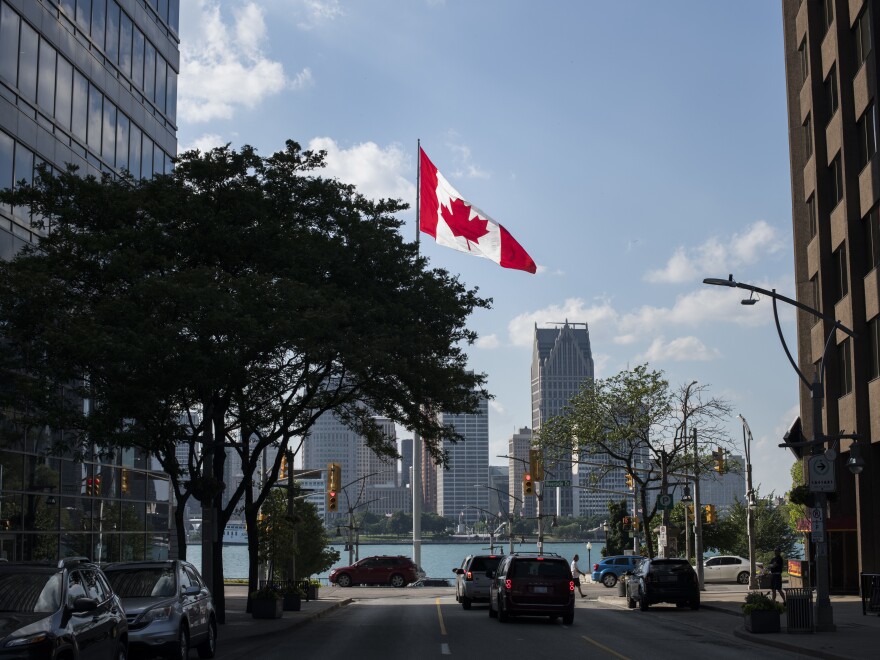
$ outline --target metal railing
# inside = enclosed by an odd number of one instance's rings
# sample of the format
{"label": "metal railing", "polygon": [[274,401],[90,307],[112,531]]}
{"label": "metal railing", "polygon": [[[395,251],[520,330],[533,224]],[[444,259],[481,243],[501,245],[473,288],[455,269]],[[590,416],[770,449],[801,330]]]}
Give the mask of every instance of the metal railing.
{"label": "metal railing", "polygon": [[860,590],[862,601],[863,616],[869,613],[880,613],[880,574],[875,574],[861,573]]}

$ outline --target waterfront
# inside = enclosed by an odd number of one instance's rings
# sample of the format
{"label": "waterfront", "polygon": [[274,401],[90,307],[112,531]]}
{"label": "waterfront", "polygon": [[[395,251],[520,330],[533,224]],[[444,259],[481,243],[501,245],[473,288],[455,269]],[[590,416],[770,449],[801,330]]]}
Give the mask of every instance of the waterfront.
{"label": "waterfront", "polygon": [[[421,544],[421,565],[428,577],[453,578],[452,568],[459,566],[466,555],[477,553],[488,553],[488,542],[484,540],[471,543],[441,543]],[[237,545],[224,545],[223,550],[224,578],[229,579],[246,579],[248,571],[248,559],[247,546]],[[553,543],[545,542],[544,547],[545,553],[557,553],[570,561],[575,552],[580,555],[582,568],[588,573],[592,568],[588,563],[586,542],[567,542]],[[412,557],[413,552],[411,544],[369,544],[361,543],[359,547],[359,558],[375,555],[403,555]],[[190,544],[187,548],[187,559],[199,569],[201,564],[200,546]],[[332,544],[333,548],[339,551],[340,559],[336,566],[348,565],[348,552],[342,544]],[[515,542],[514,551],[535,552],[537,548],[534,540],[525,543]],[[604,543],[600,542],[592,542],[591,560],[593,564],[601,558],[601,553]],[[496,542],[496,553],[506,553],[510,547],[505,540],[499,552]],[[329,574],[329,570],[313,577],[326,578]]]}

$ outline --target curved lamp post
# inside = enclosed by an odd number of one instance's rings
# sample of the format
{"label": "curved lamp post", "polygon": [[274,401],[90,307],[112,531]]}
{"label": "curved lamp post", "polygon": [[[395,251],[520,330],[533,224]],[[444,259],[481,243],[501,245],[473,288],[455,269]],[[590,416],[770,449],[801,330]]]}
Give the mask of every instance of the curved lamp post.
{"label": "curved lamp post", "polygon": [[755,551],[755,531],[754,527],[755,519],[755,509],[756,505],[752,482],[751,443],[752,439],[752,434],[745,418],[740,414],[738,416],[742,423],[743,429],[744,448],[746,464],[747,529],[748,537],[750,571],[749,584],[749,588],[753,590],[758,588],[758,582],[756,574]]}
{"label": "curved lamp post", "polygon": [[[777,293],[775,289],[767,290],[748,284],[736,282],[731,274],[728,279],[714,278],[704,278],[704,284],[738,288],[770,297],[773,301],[773,309],[777,332],[787,357],[800,379],[811,391],[813,439],[805,442],[783,443],[781,447],[811,448],[811,457],[826,453],[824,446],[829,439],[824,436],[822,419],[825,358],[837,330],[855,338],[854,332],[836,320],[805,304]],[[784,338],[779,319],[777,301],[778,299],[833,325],[826,339],[822,355],[812,381],[808,380],[792,357]],[[833,614],[829,594],[829,573],[827,539],[824,531],[827,494],[825,490],[814,492],[818,522],[823,530],[816,539],[816,587],[815,620],[816,630],[822,632],[834,631]],[[746,305],[754,304],[756,300],[752,296],[741,302]]]}
{"label": "curved lamp post", "polygon": [[[489,489],[511,498],[520,503],[521,507],[524,505],[523,500],[509,492],[484,484],[477,483],[472,486]],[[505,512],[508,526],[509,544],[509,549],[510,553],[514,553],[513,519],[513,515],[509,512]],[[514,503],[514,513],[516,506]],[[475,509],[479,507],[471,507]]]}

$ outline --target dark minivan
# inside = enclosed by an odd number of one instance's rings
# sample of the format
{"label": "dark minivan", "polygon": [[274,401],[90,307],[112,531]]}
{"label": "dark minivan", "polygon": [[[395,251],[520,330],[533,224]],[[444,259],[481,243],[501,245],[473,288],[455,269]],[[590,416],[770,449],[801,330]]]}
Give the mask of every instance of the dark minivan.
{"label": "dark minivan", "polygon": [[553,554],[514,553],[506,556],[499,563],[497,571],[490,572],[491,581],[489,603],[489,616],[505,623],[512,617],[520,615],[547,616],[552,620],[562,617],[564,624],[573,624],[574,612],[574,596],[575,584],[570,571],[569,563],[561,556]]}

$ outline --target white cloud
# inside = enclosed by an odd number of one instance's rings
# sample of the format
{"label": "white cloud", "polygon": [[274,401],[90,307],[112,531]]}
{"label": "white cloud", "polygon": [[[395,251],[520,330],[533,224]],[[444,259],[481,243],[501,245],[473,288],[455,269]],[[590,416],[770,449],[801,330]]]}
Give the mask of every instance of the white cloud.
{"label": "white cloud", "polygon": [[495,399],[490,399],[488,404],[491,410],[500,415],[505,414],[505,410],[502,404]]}
{"label": "white cloud", "polygon": [[[447,137],[446,146],[453,152],[453,169],[449,171],[450,177],[466,178],[487,179],[492,175],[487,171],[482,169],[473,162],[470,147],[464,144],[460,141],[459,137],[454,131],[450,131]],[[445,168],[439,167],[438,169],[442,170]]]}
{"label": "white cloud", "polygon": [[338,0],[301,0],[300,3],[302,17],[297,21],[297,26],[306,30],[314,28],[343,16],[344,12],[340,6]]}
{"label": "white cloud", "polygon": [[635,359],[639,362],[686,361],[708,361],[714,359],[720,355],[717,350],[707,348],[697,337],[689,336],[674,339],[668,342],[662,337],[656,337],[646,352]]}
{"label": "white cloud", "polygon": [[751,224],[744,232],[735,234],[725,241],[715,238],[711,238],[695,248],[678,247],[662,269],[649,271],[644,277],[646,281],[654,283],[680,283],[691,282],[706,276],[718,276],[735,268],[755,263],[763,256],[779,253],[783,248],[783,241],[776,229],[762,220]]}
{"label": "white cloud", "polygon": [[225,139],[220,135],[211,133],[207,133],[196,138],[191,142],[185,145],[179,145],[179,153],[197,149],[203,153],[217,147],[222,146],[231,141]]}
{"label": "white cloud", "polygon": [[345,149],[339,146],[331,137],[312,138],[307,149],[327,151],[326,167],[322,170],[322,174],[356,186],[359,193],[370,199],[393,198],[413,203],[415,199],[415,187],[409,180],[413,169],[410,156],[398,145],[392,145],[383,149],[373,142],[364,142]]}
{"label": "white cloud", "polygon": [[230,26],[225,23],[218,3],[213,0],[197,0],[195,6],[188,9],[197,13],[189,26],[194,32],[181,42],[181,70],[178,88],[180,95],[178,108],[181,120],[195,123],[218,119],[230,119],[241,107],[253,109],[269,96],[279,93],[289,86],[302,86],[312,78],[307,68],[291,83],[287,80],[282,63],[269,59],[260,48],[266,41],[266,26],[262,9],[255,2],[249,2],[234,11],[234,24]]}
{"label": "white cloud", "polygon": [[475,344],[478,348],[485,349],[494,349],[500,347],[500,342],[496,334],[489,334],[491,335],[481,336],[476,340]]}

